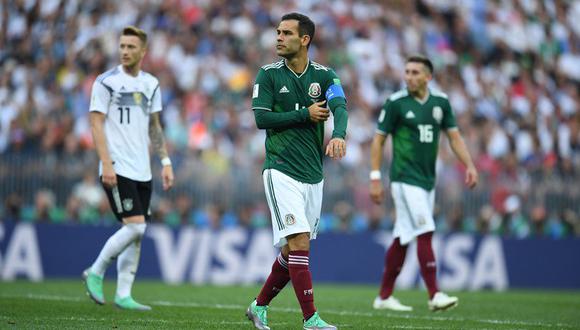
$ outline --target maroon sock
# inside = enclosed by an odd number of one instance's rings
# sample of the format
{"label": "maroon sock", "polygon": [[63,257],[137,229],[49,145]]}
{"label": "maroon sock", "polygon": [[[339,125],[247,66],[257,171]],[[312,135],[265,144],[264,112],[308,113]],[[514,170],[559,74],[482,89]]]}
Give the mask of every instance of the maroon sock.
{"label": "maroon sock", "polygon": [[400,243],[399,238],[396,238],[388,250],[385,255],[385,267],[383,273],[381,286],[380,291],[380,295],[381,299],[386,299],[392,294],[394,287],[395,281],[401,270],[406,256],[407,246],[402,246]]}
{"label": "maroon sock", "polygon": [[257,298],[257,305],[261,306],[268,305],[273,298],[283,289],[290,279],[287,260],[280,253],[274,262],[272,266],[272,270],[270,274],[262,288]]}
{"label": "maroon sock", "polygon": [[435,258],[432,247],[432,238],[433,232],[428,232],[417,237],[417,253],[421,271],[421,274],[426,285],[429,294],[430,300],[438,290],[436,279],[436,263]]}
{"label": "maroon sock", "polygon": [[309,268],[309,251],[290,251],[289,256],[288,267],[295,293],[302,309],[304,320],[308,320],[316,311],[314,304],[314,299],[311,275]]}

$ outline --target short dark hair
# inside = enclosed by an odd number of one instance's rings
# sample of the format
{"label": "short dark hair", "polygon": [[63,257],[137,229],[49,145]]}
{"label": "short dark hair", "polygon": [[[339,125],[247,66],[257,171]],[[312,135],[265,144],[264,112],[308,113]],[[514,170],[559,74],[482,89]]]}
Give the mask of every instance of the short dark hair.
{"label": "short dark hair", "polygon": [[281,19],[281,21],[290,20],[298,20],[298,31],[300,37],[307,35],[311,38],[307,46],[308,49],[314,38],[315,30],[315,25],[313,21],[307,16],[299,13],[293,12],[294,13],[285,14]]}
{"label": "short dark hair", "polygon": [[122,35],[125,36],[136,36],[140,39],[144,46],[146,46],[148,37],[146,32],[134,26],[126,26],[122,31]]}
{"label": "short dark hair", "polygon": [[406,59],[406,63],[412,62],[421,63],[426,67],[428,68],[430,74],[431,73],[432,74],[434,69],[431,61],[428,57],[421,55],[411,55],[413,56],[410,56]]}

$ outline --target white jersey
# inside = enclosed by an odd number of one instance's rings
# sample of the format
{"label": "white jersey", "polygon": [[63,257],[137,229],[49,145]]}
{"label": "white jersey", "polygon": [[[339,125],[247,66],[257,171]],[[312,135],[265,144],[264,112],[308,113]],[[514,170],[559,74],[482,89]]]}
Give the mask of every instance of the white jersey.
{"label": "white jersey", "polygon": [[[149,127],[150,113],[162,111],[161,93],[158,80],[152,75],[141,70],[136,78],[126,73],[125,73],[121,65],[98,76],[93,85],[89,111],[96,111],[106,114],[104,128],[108,149],[112,160],[115,173],[136,181],[149,181],[152,177],[151,173],[149,149]],[[99,163],[99,175],[102,175],[102,164]]]}

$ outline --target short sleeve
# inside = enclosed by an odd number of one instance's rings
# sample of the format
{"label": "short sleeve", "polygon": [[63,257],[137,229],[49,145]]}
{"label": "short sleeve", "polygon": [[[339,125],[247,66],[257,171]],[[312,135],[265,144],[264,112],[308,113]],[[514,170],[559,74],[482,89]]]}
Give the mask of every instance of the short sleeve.
{"label": "short sleeve", "polygon": [[449,102],[446,98],[443,104],[443,118],[441,126],[442,128],[447,130],[448,129],[455,128],[457,127],[456,120]]}
{"label": "short sleeve", "polygon": [[159,85],[160,84],[158,84],[152,96],[152,106],[151,111],[152,113],[161,111],[162,109],[162,100],[161,89]]}
{"label": "short sleeve", "polygon": [[252,109],[261,109],[271,111],[273,110],[274,99],[273,92],[272,80],[264,69],[260,69],[256,78],[252,93]]}
{"label": "short sleeve", "polygon": [[385,135],[393,133],[395,129],[397,123],[399,119],[398,113],[396,108],[396,104],[388,99],[385,103],[382,108],[379,116],[378,121],[377,133]]}
{"label": "short sleeve", "polygon": [[97,79],[93,84],[92,88],[90,104],[89,111],[95,111],[107,114],[108,110],[111,97],[111,89],[104,85],[101,80]]}

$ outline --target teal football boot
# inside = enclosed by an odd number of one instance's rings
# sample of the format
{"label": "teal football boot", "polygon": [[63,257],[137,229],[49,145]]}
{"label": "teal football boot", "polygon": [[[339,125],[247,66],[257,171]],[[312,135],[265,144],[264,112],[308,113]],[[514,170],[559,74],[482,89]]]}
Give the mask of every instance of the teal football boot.
{"label": "teal football boot", "polygon": [[84,281],[87,294],[94,302],[100,305],[106,304],[105,303],[103,292],[103,277],[95,274],[88,268],[83,272],[82,276]]}

